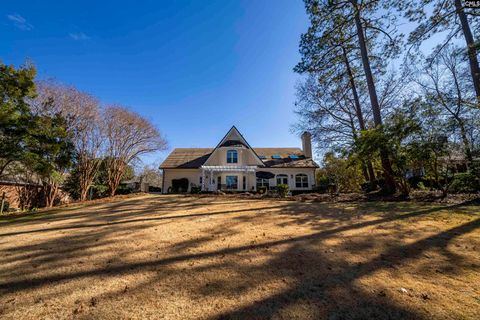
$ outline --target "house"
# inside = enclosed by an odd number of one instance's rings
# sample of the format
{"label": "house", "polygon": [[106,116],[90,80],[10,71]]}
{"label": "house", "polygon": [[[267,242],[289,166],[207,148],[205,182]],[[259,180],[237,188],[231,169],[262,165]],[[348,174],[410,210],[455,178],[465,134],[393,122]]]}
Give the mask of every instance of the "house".
{"label": "house", "polygon": [[273,189],[279,184],[287,184],[292,192],[310,191],[315,187],[315,171],[318,166],[312,158],[311,135],[306,132],[301,136],[303,149],[295,148],[252,148],[234,125],[221,140],[215,148],[175,148],[160,166],[163,171],[162,193],[177,192],[189,192],[192,187],[199,187],[203,191],[217,191],[217,190],[242,192],[247,191],[256,191],[259,187]]}

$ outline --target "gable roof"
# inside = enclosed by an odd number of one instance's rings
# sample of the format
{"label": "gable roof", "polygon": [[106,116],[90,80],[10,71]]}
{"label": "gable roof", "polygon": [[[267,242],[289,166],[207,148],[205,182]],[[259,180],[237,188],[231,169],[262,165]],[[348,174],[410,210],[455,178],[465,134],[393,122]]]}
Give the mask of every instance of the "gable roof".
{"label": "gable roof", "polygon": [[235,146],[245,147],[253,152],[254,158],[258,165],[262,166],[264,165],[262,161],[240,132],[235,126],[232,126],[226,134],[220,141],[205,162],[207,163],[211,155],[215,153],[218,148],[224,146],[232,146],[237,145]]}
{"label": "gable roof", "polygon": [[[298,148],[251,148],[257,155],[266,157],[261,160],[266,167],[279,168],[315,168],[319,166],[310,158],[305,158],[303,151]],[[216,148],[175,148],[159,167],[162,169],[171,169],[175,168],[180,169],[191,169],[200,168],[206,161],[215,149]],[[299,159],[292,159],[288,157],[291,155],[297,155]],[[282,159],[272,159],[273,155],[279,155]]]}

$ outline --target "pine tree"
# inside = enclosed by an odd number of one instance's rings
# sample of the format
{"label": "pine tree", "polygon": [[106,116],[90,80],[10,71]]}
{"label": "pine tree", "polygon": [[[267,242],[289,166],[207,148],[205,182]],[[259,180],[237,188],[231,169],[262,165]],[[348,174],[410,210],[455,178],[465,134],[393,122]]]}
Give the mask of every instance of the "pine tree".
{"label": "pine tree", "polygon": [[[419,23],[409,37],[408,42],[414,46],[418,46],[425,40],[436,34],[447,32],[447,35],[442,43],[436,49],[437,52],[442,50],[456,38],[463,35],[465,41],[471,76],[474,90],[476,94],[477,100],[480,99],[480,71],[477,48],[478,43],[473,34],[472,29],[477,30],[480,26],[476,18],[479,14],[464,7],[461,0],[448,1],[440,0],[411,0],[409,1],[399,0],[396,5],[405,15],[410,21]],[[427,14],[426,8],[431,8],[431,13]]]}
{"label": "pine tree", "polygon": [[[375,126],[382,126],[382,117],[372,70],[372,51],[378,51],[384,59],[394,55],[398,50],[398,42],[396,36],[392,36],[391,21],[395,21],[389,14],[378,16],[379,11],[382,1],[359,2],[355,0],[345,1],[327,1],[305,0],[306,8],[310,18],[311,24],[307,33],[302,36],[300,51],[302,55],[302,60],[296,67],[296,72],[317,72],[319,79],[335,84],[341,76],[347,76],[349,87],[354,99],[356,90],[355,79],[349,62],[349,55],[358,48],[369,97]],[[391,193],[395,192],[395,183],[393,176],[388,154],[385,149],[380,152],[385,179],[385,190]],[[363,118],[358,98],[355,102],[358,120],[361,124]],[[343,75],[338,74],[339,65],[343,66]],[[380,71],[381,67],[375,69]]]}

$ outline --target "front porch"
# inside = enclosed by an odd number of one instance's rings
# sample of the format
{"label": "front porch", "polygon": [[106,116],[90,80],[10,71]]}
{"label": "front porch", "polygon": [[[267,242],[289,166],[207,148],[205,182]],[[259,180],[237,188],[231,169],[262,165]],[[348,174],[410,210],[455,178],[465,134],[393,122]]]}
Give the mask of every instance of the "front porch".
{"label": "front porch", "polygon": [[237,192],[256,191],[256,176],[257,166],[201,166],[201,172],[202,176],[201,183],[201,187],[202,191],[212,192],[220,190],[223,191],[233,191]]}

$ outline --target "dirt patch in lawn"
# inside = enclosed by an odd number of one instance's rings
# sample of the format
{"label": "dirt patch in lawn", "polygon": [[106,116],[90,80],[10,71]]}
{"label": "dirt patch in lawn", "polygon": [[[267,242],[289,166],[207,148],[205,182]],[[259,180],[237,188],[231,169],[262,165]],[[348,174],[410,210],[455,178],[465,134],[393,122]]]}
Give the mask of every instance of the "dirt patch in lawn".
{"label": "dirt patch in lawn", "polygon": [[246,319],[394,319],[442,319],[477,318],[480,313],[480,207],[476,205],[439,205],[402,202],[369,202],[329,203],[177,196],[143,195],[138,197],[79,208],[64,208],[25,219],[21,217],[0,223],[0,319],[78,318],[83,319]]}

